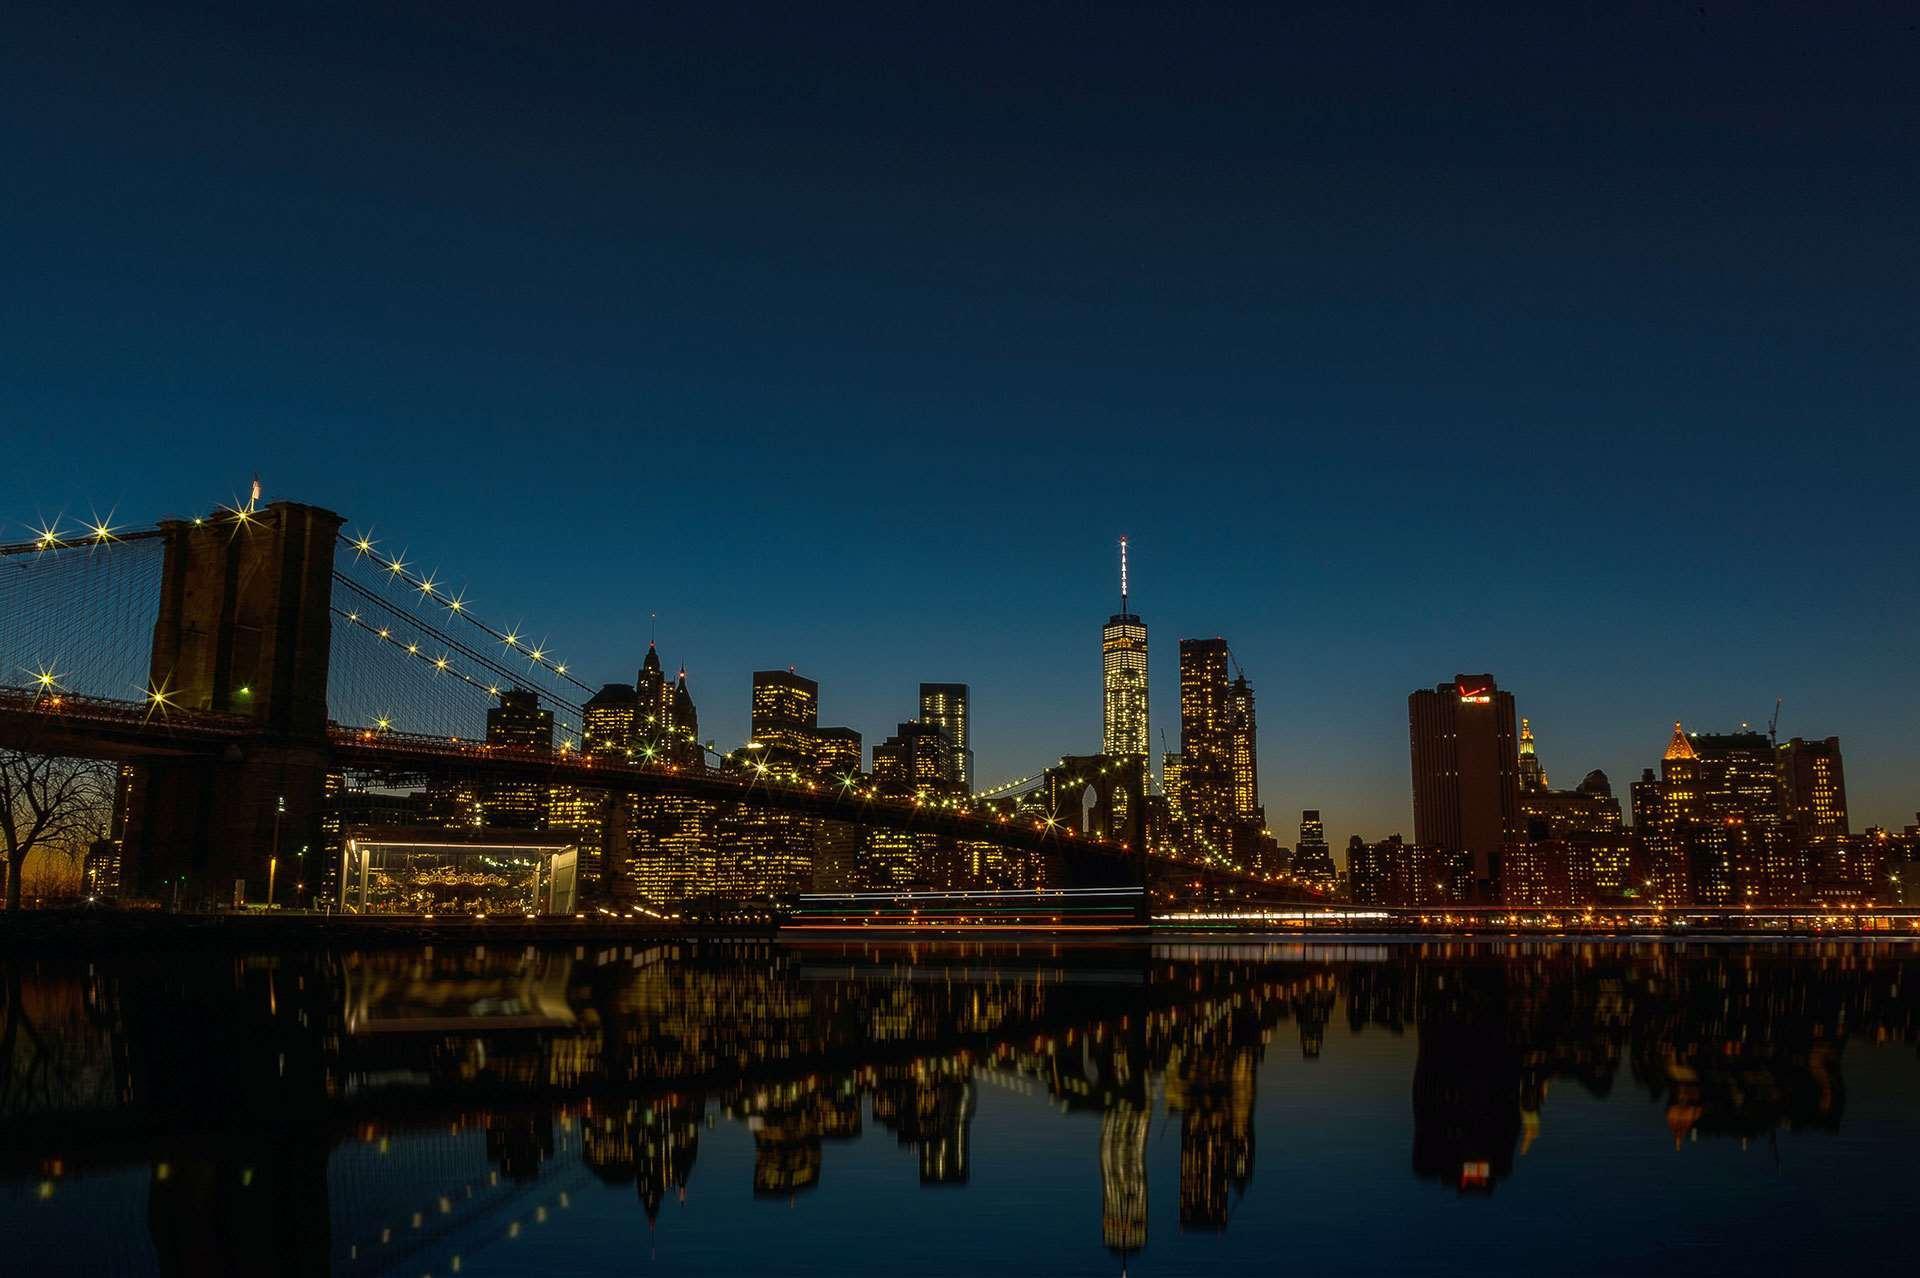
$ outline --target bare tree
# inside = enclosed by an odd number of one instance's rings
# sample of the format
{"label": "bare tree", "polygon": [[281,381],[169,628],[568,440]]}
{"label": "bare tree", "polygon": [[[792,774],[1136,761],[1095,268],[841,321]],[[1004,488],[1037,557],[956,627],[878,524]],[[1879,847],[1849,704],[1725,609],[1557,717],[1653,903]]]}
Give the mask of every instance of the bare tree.
{"label": "bare tree", "polygon": [[83,851],[90,840],[105,834],[110,823],[114,793],[113,769],[99,762],[0,748],[0,836],[6,856],[8,910],[20,909],[24,866],[29,854],[39,848],[69,854]]}

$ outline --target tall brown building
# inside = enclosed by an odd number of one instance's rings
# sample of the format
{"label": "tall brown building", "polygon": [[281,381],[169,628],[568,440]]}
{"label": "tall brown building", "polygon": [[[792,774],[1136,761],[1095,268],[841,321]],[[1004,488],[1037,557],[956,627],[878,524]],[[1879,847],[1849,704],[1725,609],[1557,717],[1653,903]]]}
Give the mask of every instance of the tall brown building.
{"label": "tall brown building", "polygon": [[1450,683],[1412,693],[1408,699],[1415,837],[1416,845],[1470,854],[1475,899],[1495,901],[1500,860],[1504,850],[1524,837],[1520,802],[1517,724],[1513,694],[1499,690],[1491,674],[1459,675]]}
{"label": "tall brown building", "polygon": [[1798,841],[1808,843],[1832,839],[1850,834],[1841,747],[1837,736],[1815,741],[1796,737],[1778,747],[1778,767],[1787,824]]}
{"label": "tall brown building", "polygon": [[1728,734],[1694,733],[1689,738],[1697,759],[1698,823],[1689,836],[1689,853],[1695,872],[1695,901],[1703,903],[1775,904],[1801,899],[1807,879],[1806,859],[1786,835],[1782,812],[1781,780],[1772,743],[1766,735],[1745,729]]}

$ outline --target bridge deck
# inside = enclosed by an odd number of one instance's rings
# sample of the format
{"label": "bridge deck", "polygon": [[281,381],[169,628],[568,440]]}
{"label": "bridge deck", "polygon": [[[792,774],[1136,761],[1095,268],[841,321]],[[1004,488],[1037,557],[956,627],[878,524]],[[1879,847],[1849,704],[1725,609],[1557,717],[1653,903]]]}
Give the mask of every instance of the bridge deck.
{"label": "bridge deck", "polygon": [[[327,743],[337,764],[398,775],[455,772],[480,778],[566,784],[625,793],[682,795],[718,803],[743,803],[853,824],[983,841],[1037,853],[1068,856],[1083,864],[1100,861],[1127,868],[1185,871],[1253,893],[1310,901],[1324,899],[1299,885],[1276,883],[1214,865],[1155,854],[1149,859],[1127,844],[1089,838],[1065,824],[939,806],[918,799],[877,795],[854,787],[813,782],[773,783],[756,776],[610,758],[571,751],[546,752],[496,743],[353,728],[330,724]],[[8,686],[0,689],[0,745],[80,757],[121,760],[221,752],[267,736],[261,725],[247,717]]]}

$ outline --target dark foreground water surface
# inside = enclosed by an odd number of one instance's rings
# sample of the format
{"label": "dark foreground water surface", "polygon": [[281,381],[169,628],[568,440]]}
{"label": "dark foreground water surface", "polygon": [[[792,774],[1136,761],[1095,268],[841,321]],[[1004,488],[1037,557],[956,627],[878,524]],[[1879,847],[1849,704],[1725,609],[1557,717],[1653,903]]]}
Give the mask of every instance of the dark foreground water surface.
{"label": "dark foreground water surface", "polygon": [[626,1274],[1321,1273],[1750,1272],[1908,1264],[1920,1119],[1914,949],[1882,945],[893,946],[691,942],[601,949],[450,949],[246,957],[198,952],[0,960],[0,1271],[26,1273]]}

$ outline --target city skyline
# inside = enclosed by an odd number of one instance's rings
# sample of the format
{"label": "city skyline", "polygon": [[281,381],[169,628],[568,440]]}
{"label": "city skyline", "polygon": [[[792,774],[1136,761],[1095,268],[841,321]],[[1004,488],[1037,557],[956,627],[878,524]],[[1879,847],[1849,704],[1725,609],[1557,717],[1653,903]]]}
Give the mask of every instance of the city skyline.
{"label": "city skyline", "polygon": [[1920,523],[1919,19],[1910,4],[1494,4],[790,6],[757,2],[264,4],[21,0],[0,38],[0,775],[0,1216],[26,1269],[397,1278],[583,1272],[826,1274],[1692,1274],[1908,1259],[1906,1153],[1920,1129]]}
{"label": "city skyline", "polygon": [[[1670,723],[1724,732],[1784,705],[1782,736],[1842,737],[1855,826],[1910,820],[1920,694],[1910,670],[1920,579],[1911,526],[1914,282],[1905,36],[1790,14],[1446,17],[1199,13],[1178,33],[1131,14],[1092,44],[1061,14],[1019,12],[926,39],[900,28],[649,11],[548,26],[498,14],[498,45],[435,13],[396,8],[356,23],[67,9],[19,14],[0,72],[20,103],[16,197],[0,205],[0,232],[32,249],[8,265],[0,405],[11,445],[0,518],[197,513],[263,474],[268,492],[346,512],[556,637],[595,682],[629,679],[656,612],[722,742],[743,737],[750,672],[793,665],[821,683],[825,718],[883,740],[926,679],[966,681],[980,783],[1095,747],[1099,689],[1086,658],[1091,626],[1113,612],[1109,548],[1129,535],[1138,611],[1153,633],[1150,721],[1175,724],[1178,638],[1226,636],[1261,694],[1260,797],[1277,829],[1317,808],[1334,836],[1410,834],[1402,699],[1451,671],[1491,670],[1532,720],[1552,770],[1628,781],[1656,759]],[[421,109],[423,63],[442,105]]]}
{"label": "city skyline", "polygon": [[[817,705],[833,708],[839,695],[857,704],[880,704],[880,721],[874,724],[855,723],[850,733],[870,744],[879,743],[899,721],[900,707],[891,707],[891,689],[876,694],[871,686],[855,680],[837,688],[795,672],[799,667],[790,662],[788,670],[770,670],[757,667],[740,673],[739,697],[730,696],[724,686],[707,693],[714,705],[706,727],[697,740],[711,742],[722,752],[735,749],[756,738],[750,708],[757,698],[756,685],[766,679],[797,679],[801,684],[813,684]],[[1344,842],[1347,835],[1358,834],[1369,843],[1392,834],[1403,834],[1411,844],[1415,839],[1414,806],[1408,794],[1405,753],[1405,714],[1398,716],[1398,735],[1391,748],[1398,753],[1400,776],[1388,780],[1387,794],[1369,797],[1378,800],[1374,808],[1390,813],[1378,828],[1349,822],[1347,809],[1321,807],[1335,814],[1325,823],[1333,829],[1335,853],[1344,863]],[[1024,773],[1003,767],[998,773],[982,770],[988,765],[976,765],[972,782],[975,789],[987,789],[1018,776],[1034,774],[1061,758],[1085,754],[1104,737],[1100,724],[1102,704],[1106,699],[1107,672],[1095,666],[1090,676],[1083,640],[1081,657],[1083,690],[1096,722],[1084,735],[1084,745],[1072,738],[1070,729],[1055,724],[1047,736],[1069,742],[1057,755],[1040,758],[1029,753]],[[1626,762],[1617,768],[1598,764],[1590,766],[1565,747],[1570,736],[1549,723],[1548,760],[1542,761],[1564,777],[1598,768],[1620,785],[1659,758],[1673,728],[1668,723],[1658,724],[1657,741],[1640,755],[1626,754]],[[1848,813],[1855,832],[1873,825],[1896,829],[1912,822],[1919,804],[1905,778],[1898,776],[1879,806],[1889,809],[1883,813],[1873,810],[1871,797],[1863,797],[1850,779]],[[1269,809],[1268,827],[1283,846],[1295,813],[1310,809],[1319,795],[1302,781],[1286,777],[1272,778],[1264,758],[1254,780],[1263,795],[1273,786],[1281,795],[1279,802],[1262,804]],[[621,669],[632,669],[632,663],[616,656],[602,673],[572,654],[606,647],[604,642],[570,643],[574,636],[543,635],[557,657],[569,660],[574,671],[590,681],[598,681],[603,673],[609,688],[622,686]],[[1176,651],[1169,657],[1175,668],[1162,680],[1149,685],[1160,689],[1159,697],[1172,703],[1154,715],[1160,724],[1178,726],[1181,721],[1179,659],[1180,643],[1227,644],[1226,640],[1216,636],[1203,640],[1183,635],[1171,642]],[[1889,769],[1873,767],[1872,761],[1854,762],[1857,750],[1845,729],[1836,731],[1828,724],[1802,730],[1789,718],[1778,734],[1783,743],[1795,736],[1817,740],[1836,736],[1847,743],[1849,775],[1884,773]],[[1765,724],[1751,718],[1725,724],[1683,714],[1679,717],[1689,734],[1757,731]],[[964,706],[969,699],[964,684],[939,684],[917,681],[902,706],[924,712],[928,689],[959,689],[964,721],[974,718],[974,712]],[[15,522],[11,529],[0,521],[0,541],[31,540],[47,530],[50,518],[40,515],[34,523]],[[100,518],[100,506],[93,504],[84,519],[62,514],[50,519],[78,536]],[[1288,751],[1289,741],[1275,732],[1285,733],[1286,723],[1265,725],[1270,729],[1260,749],[1263,757],[1269,749]],[[658,615],[649,613],[645,660],[648,669],[658,669],[653,633],[658,629]],[[982,755],[996,759],[1018,758],[1018,745],[991,741]],[[1566,693],[1563,688],[1556,693],[1536,698],[1522,689],[1515,699],[1523,707],[1555,702]],[[690,672],[689,662],[682,661],[677,683],[683,690],[701,687],[698,675]],[[1136,611],[1125,614],[1130,624],[1151,630],[1153,619]],[[124,528],[133,521],[117,506],[111,510],[111,525]],[[456,574],[444,580],[458,592],[463,586],[470,592],[474,584]],[[1404,815],[1391,815],[1395,784]],[[1378,775],[1377,760],[1367,760],[1362,769],[1372,775]],[[1533,736],[1527,735],[1525,759],[1532,759]],[[699,666],[697,651],[678,648],[694,655],[693,669]],[[976,731],[969,724],[964,730],[970,741]],[[1148,755],[1151,763],[1159,761],[1157,749]],[[1570,734],[1578,751],[1578,730]],[[417,563],[418,556],[410,551],[409,563]],[[1337,776],[1331,791],[1340,792]],[[1155,742],[1164,728],[1154,728]],[[1290,756],[1299,759],[1298,751],[1289,751]],[[1162,649],[1162,663],[1170,659]],[[996,681],[990,677],[985,683],[991,687]],[[670,694],[675,683],[665,683]],[[1107,626],[1110,632],[1118,613]],[[476,719],[476,734],[483,725]],[[645,683],[647,671],[643,669],[641,681]],[[1259,672],[1248,672],[1258,681]],[[1123,546],[1131,539],[1119,538]],[[1531,713],[1519,717],[1532,720]],[[815,715],[826,713],[816,707]],[[837,667],[845,663],[829,662]]]}

